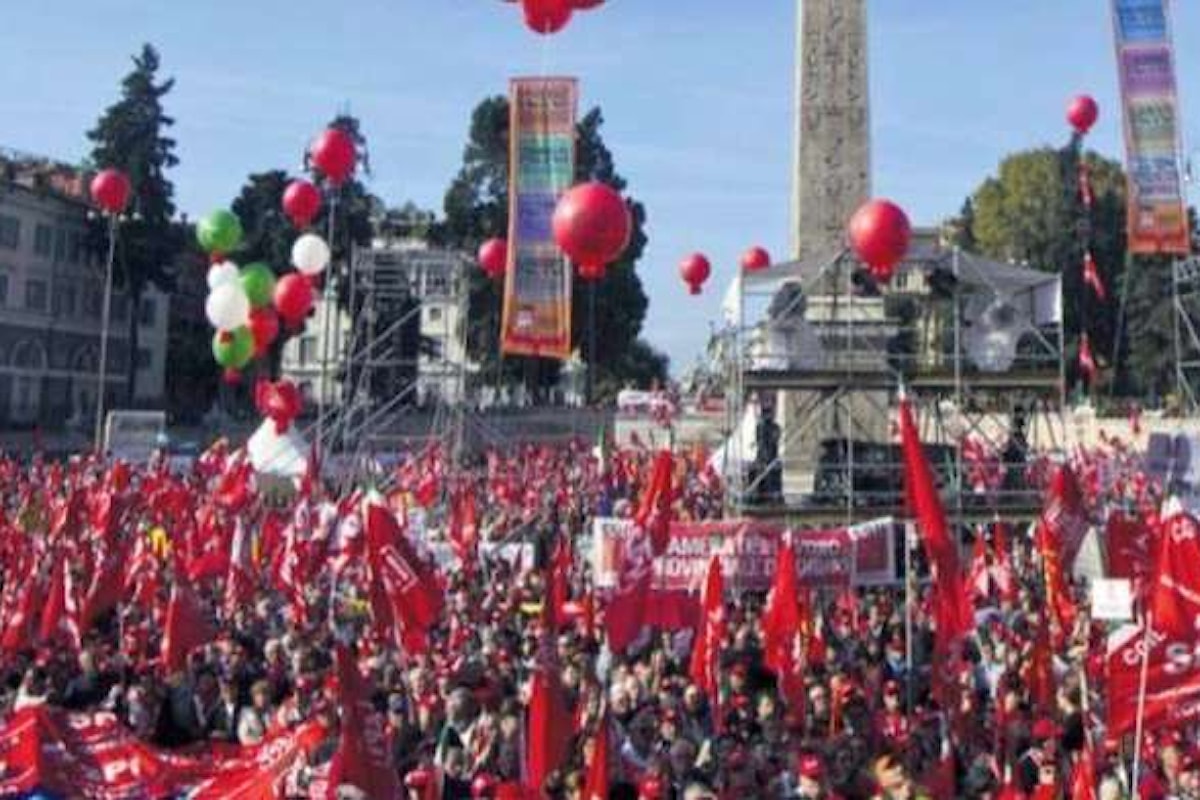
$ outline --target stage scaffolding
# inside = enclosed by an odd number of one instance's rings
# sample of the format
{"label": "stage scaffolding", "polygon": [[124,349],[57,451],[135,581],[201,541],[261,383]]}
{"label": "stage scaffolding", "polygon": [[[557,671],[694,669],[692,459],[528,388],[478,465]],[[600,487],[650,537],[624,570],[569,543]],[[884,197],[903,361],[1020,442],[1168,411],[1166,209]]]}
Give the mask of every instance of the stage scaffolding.
{"label": "stage scaffolding", "polygon": [[338,463],[337,473],[350,482],[368,475],[400,452],[439,446],[451,464],[457,463],[462,450],[466,388],[465,326],[467,321],[466,271],[471,265],[463,255],[446,251],[384,247],[360,250],[355,255],[347,282],[349,329],[340,360],[321,366],[340,382],[340,401],[326,409],[325,416],[312,424],[312,435],[321,435],[322,450]]}
{"label": "stage scaffolding", "polygon": [[1176,386],[1183,413],[1190,416],[1200,412],[1200,257],[1194,256],[1189,258],[1175,261],[1172,268],[1173,282],[1172,300],[1174,315],[1174,358],[1176,366]]}
{"label": "stage scaffolding", "polygon": [[[847,252],[738,276],[726,296],[718,350],[726,374],[726,442],[722,456],[729,514],[783,518],[798,526],[854,523],[887,516],[905,517],[895,409],[899,388],[906,388],[952,517],[962,523],[1033,517],[1042,500],[1019,479],[1020,430],[1029,452],[1062,452],[1065,447],[1065,381],[1061,287],[1059,276],[991,261],[927,241],[915,247],[888,286],[879,289],[861,277],[861,265]],[[982,369],[973,361],[972,330],[997,303],[1020,335],[1012,362]],[[993,490],[973,491],[961,445],[968,439],[988,452],[1004,454],[1004,485]],[[779,427],[777,453],[754,453],[764,441],[761,408],[771,409]],[[782,484],[778,493],[760,491],[774,481]]]}

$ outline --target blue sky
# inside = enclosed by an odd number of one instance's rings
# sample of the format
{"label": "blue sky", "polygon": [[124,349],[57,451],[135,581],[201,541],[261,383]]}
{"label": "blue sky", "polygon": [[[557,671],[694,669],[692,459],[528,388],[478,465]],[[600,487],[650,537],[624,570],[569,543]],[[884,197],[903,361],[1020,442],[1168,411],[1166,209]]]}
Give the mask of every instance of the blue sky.
{"label": "blue sky", "polygon": [[[347,108],[362,119],[372,149],[373,191],[395,205],[407,200],[440,210],[443,191],[459,163],[470,111],[480,97],[505,91],[509,76],[547,72],[580,76],[584,107],[603,106],[606,137],[631,190],[648,207],[650,244],[640,268],[652,302],[644,335],[671,355],[677,371],[693,361],[718,313],[720,293],[747,245],[762,244],[779,257],[788,254],[795,0],[612,0],[598,11],[578,16],[564,33],[546,40],[524,31],[518,8],[496,0],[242,0],[9,0],[0,29],[0,144],[74,161],[88,152],[84,133],[114,98],[131,54],[145,41],[156,43],[177,86],[169,101],[182,165],[173,173],[181,208],[194,216],[231,202],[247,173],[277,167],[295,169],[307,140],[336,112]],[[1090,144],[1110,156],[1122,154],[1109,0],[869,0],[874,191],[905,204],[917,224],[931,224],[956,211],[967,193],[1012,149],[1064,142],[1063,108],[1070,95],[1085,90],[1099,98],[1103,115]],[[1200,142],[1200,2],[1173,3],[1185,129],[1195,149]],[[694,249],[709,254],[716,272],[704,297],[690,298],[676,276],[676,263]]]}

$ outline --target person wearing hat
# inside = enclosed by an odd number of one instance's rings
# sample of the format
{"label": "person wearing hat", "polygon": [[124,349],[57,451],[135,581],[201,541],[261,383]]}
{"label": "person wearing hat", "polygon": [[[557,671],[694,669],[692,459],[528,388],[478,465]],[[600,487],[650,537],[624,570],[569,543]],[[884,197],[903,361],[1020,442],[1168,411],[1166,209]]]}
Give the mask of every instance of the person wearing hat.
{"label": "person wearing hat", "polygon": [[1052,775],[1059,775],[1058,762],[1058,738],[1061,732],[1058,726],[1053,720],[1043,717],[1034,722],[1031,731],[1032,744],[1022,755],[1017,763],[1017,778],[1022,790],[1029,795]]}
{"label": "person wearing hat", "polygon": [[911,732],[909,719],[903,709],[899,683],[893,679],[884,683],[882,694],[884,707],[876,713],[875,726],[875,738],[881,749],[901,750],[907,743]]}
{"label": "person wearing hat", "polygon": [[795,769],[795,786],[788,796],[797,800],[836,800],[837,796],[831,793],[828,788],[824,764],[820,756],[814,753],[801,754],[796,760]]}

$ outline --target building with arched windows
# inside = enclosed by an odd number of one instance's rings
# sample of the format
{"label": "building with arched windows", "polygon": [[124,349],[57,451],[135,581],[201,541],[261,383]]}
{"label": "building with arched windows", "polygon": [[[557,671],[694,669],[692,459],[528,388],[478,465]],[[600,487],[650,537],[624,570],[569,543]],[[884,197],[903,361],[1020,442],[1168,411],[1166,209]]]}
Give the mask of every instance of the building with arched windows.
{"label": "building with arched windows", "polygon": [[[0,177],[0,430],[32,426],[57,427],[76,421],[90,426],[98,391],[98,370],[105,267],[88,243],[88,208],[83,191],[84,182],[77,171],[44,162],[21,161],[0,155],[6,174]],[[168,297],[152,289],[146,293],[137,309],[132,309],[127,297],[118,289],[113,296],[105,392],[109,409],[127,406],[127,371],[130,358],[136,359],[135,406],[157,407],[163,398],[168,322]],[[136,314],[139,340],[136,354],[129,351],[130,314]]]}

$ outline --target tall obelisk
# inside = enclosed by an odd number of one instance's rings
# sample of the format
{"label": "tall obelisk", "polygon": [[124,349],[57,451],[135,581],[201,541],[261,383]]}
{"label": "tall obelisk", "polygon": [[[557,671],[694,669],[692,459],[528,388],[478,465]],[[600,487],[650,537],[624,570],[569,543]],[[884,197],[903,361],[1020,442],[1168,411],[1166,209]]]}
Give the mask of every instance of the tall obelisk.
{"label": "tall obelisk", "polygon": [[[797,22],[794,189],[792,229],[792,254],[797,260],[826,262],[844,249],[846,224],[856,209],[870,196],[870,143],[866,0],[797,0]],[[886,437],[886,421],[871,409],[886,406],[886,396],[872,399],[874,406],[857,397],[831,405],[820,402],[828,395],[819,391],[779,391],[776,418],[783,432],[780,450],[785,495],[791,496],[812,492],[824,441]],[[825,329],[836,325],[847,312],[835,294],[845,290],[839,280],[829,279],[809,288],[806,318]],[[860,317],[872,303],[860,303],[852,315]],[[862,419],[879,424],[863,426]],[[830,347],[838,348],[836,334]]]}
{"label": "tall obelisk", "polygon": [[793,217],[793,254],[797,259],[832,256],[844,246],[846,221],[870,194],[870,148],[866,0],[797,0],[796,123]]}

